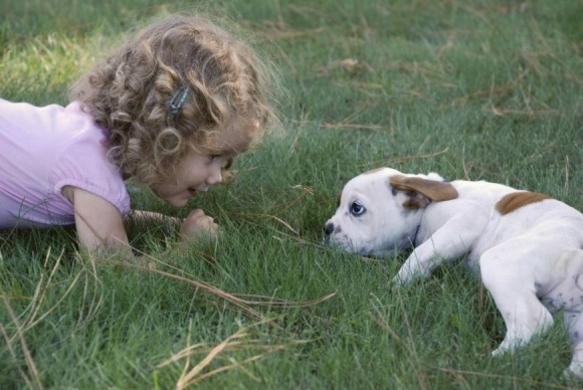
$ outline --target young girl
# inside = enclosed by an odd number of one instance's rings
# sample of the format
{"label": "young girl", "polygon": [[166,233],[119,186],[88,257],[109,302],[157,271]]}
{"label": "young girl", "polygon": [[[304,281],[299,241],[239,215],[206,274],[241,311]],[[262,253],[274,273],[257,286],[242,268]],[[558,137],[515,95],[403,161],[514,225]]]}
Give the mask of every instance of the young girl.
{"label": "young girl", "polygon": [[[146,185],[159,197],[174,206],[185,206],[189,199],[221,181],[221,171],[229,167],[234,157],[248,149],[261,135],[274,116],[268,104],[267,85],[269,73],[248,45],[235,39],[206,18],[173,15],[143,29],[105,60],[82,77],[72,88],[72,103],[65,107],[54,105],[39,108],[25,103],[16,103],[0,100],[0,228],[42,227],[75,224],[80,244],[89,251],[104,247],[128,254],[130,250],[123,222],[130,211],[130,200],[123,182],[130,178]],[[181,229],[183,237],[194,236],[201,232],[213,232],[217,229],[212,219],[197,208],[183,221]],[[132,212],[139,218],[164,218],[156,213]]]}

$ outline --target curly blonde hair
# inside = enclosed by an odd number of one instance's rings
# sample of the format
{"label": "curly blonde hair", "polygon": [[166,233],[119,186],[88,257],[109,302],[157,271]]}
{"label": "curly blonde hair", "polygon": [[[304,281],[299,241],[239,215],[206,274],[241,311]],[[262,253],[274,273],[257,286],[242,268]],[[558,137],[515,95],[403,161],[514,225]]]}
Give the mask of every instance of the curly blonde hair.
{"label": "curly blonde hair", "polygon": [[[253,49],[242,40],[238,40],[206,18],[181,15],[172,15],[153,23],[137,33],[105,60],[79,79],[71,91],[71,98],[81,103],[83,109],[92,115],[96,123],[108,129],[110,146],[108,153],[109,160],[119,167],[125,178],[132,177],[138,181],[151,186],[169,175],[190,147],[200,152],[213,150],[217,136],[240,120],[253,121],[257,126],[243,126],[236,131],[246,128],[250,134],[241,134],[245,140],[243,150],[235,150],[235,154],[245,151],[254,142],[260,139],[268,125],[278,121],[269,104],[273,73],[268,65],[260,60]],[[167,104],[178,90],[187,90],[183,104],[173,115]]]}

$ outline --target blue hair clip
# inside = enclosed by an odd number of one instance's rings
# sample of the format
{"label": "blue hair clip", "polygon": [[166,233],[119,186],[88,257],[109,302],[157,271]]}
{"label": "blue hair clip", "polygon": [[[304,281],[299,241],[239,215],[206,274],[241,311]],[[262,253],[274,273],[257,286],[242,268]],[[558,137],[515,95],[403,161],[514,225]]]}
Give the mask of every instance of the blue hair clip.
{"label": "blue hair clip", "polygon": [[176,116],[184,104],[188,95],[190,88],[186,85],[181,85],[174,93],[171,97],[166,104],[172,115]]}

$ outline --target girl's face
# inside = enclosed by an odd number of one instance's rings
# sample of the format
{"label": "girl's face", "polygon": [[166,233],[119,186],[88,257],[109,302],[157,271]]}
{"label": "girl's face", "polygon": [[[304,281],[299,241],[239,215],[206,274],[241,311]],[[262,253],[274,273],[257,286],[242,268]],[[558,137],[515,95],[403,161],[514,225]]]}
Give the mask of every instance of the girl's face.
{"label": "girl's face", "polygon": [[220,183],[222,179],[221,172],[234,155],[226,155],[213,154],[205,155],[197,153],[193,151],[189,151],[180,162],[174,174],[166,179],[161,181],[152,187],[153,192],[159,197],[171,205],[179,207],[185,206],[189,199],[195,197],[197,192],[205,192],[208,188],[211,185]]}
{"label": "girl's face", "polygon": [[152,191],[159,197],[171,205],[181,207],[185,206],[189,199],[195,197],[197,192],[205,192],[211,185],[220,183],[222,179],[221,172],[237,155],[247,149],[250,141],[250,136],[258,125],[254,123],[243,121],[238,126],[234,124],[222,132],[222,140],[214,140],[213,151],[204,154],[191,149],[181,160],[172,175],[152,186]]}

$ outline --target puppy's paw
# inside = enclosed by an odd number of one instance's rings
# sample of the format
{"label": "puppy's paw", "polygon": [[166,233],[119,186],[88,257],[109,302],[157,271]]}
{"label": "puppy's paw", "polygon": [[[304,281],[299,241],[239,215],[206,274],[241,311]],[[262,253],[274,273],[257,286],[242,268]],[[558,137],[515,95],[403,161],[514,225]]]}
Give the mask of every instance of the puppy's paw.
{"label": "puppy's paw", "polygon": [[578,364],[574,365],[572,362],[571,364],[568,368],[563,371],[563,377],[570,379],[576,378],[583,379],[583,364]]}
{"label": "puppy's paw", "polygon": [[572,378],[574,377],[583,378],[583,342],[580,342],[573,346],[573,352],[572,360],[568,368],[564,371],[563,376]]}
{"label": "puppy's paw", "polygon": [[396,276],[392,278],[392,283],[402,286],[404,286],[408,285],[412,282],[413,278],[413,274],[407,269],[405,269],[401,268]]}
{"label": "puppy's paw", "polygon": [[501,356],[507,353],[514,353],[514,351],[522,345],[525,343],[517,339],[516,340],[512,339],[509,340],[507,336],[503,341],[498,347],[498,348],[493,351],[492,350],[491,356],[496,357]]}
{"label": "puppy's paw", "polygon": [[504,348],[506,349],[498,348],[490,353],[492,357],[497,357],[502,355],[510,351],[511,350]]}
{"label": "puppy's paw", "polygon": [[429,269],[423,267],[417,264],[411,264],[410,262],[406,262],[400,269],[396,276],[393,279],[393,281],[402,285],[407,285],[411,283],[415,279],[425,279],[429,277],[431,273]]}

